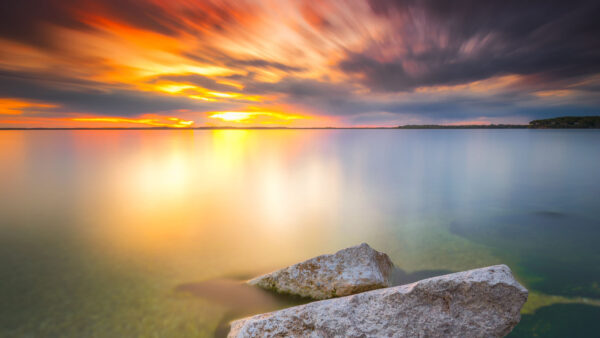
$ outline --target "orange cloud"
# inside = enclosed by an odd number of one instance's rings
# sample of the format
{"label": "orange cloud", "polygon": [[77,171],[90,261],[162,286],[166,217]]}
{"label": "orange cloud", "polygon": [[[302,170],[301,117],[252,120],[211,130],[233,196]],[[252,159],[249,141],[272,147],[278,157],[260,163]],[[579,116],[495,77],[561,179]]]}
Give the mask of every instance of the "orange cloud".
{"label": "orange cloud", "polygon": [[30,101],[12,98],[0,98],[0,114],[5,115],[19,115],[23,113],[23,111],[28,110],[44,109],[57,107],[57,105]]}
{"label": "orange cloud", "polygon": [[160,82],[152,85],[142,85],[141,88],[145,90],[156,91],[174,95],[178,95],[187,97],[193,99],[207,101],[211,102],[225,100],[246,101],[263,102],[263,97],[256,95],[247,95],[235,92],[223,92],[207,89],[202,87],[187,83],[164,82]]}
{"label": "orange cloud", "polygon": [[566,90],[553,90],[539,91],[535,93],[536,96],[541,97],[565,97],[573,95],[576,92],[572,90],[564,89]]}
{"label": "orange cloud", "polygon": [[[192,100],[180,105],[195,110],[221,112],[226,109],[243,114],[236,121],[228,120],[232,115],[207,119],[248,124],[287,124],[305,117],[301,115],[269,111],[262,112],[241,110],[236,104],[254,102],[271,106],[285,104],[285,95],[273,90],[245,90],[250,81],[275,83],[293,73],[296,78],[317,80],[325,77],[334,82],[344,81],[346,77],[331,68],[348,50],[361,50],[363,42],[343,19],[334,22],[340,29],[335,34],[335,42],[322,39],[325,22],[319,19],[319,11],[338,11],[347,17],[353,13],[340,4],[322,4],[312,12],[307,7],[304,15],[299,15],[298,4],[283,2],[266,3],[259,2],[236,2],[226,3],[177,1],[167,2],[148,0],[129,4],[106,2],[78,2],[61,8],[64,17],[79,25],[61,24],[55,21],[43,23],[43,38],[51,48],[26,41],[0,40],[3,56],[0,62],[0,70],[38,75],[49,88],[68,91],[68,95],[77,95],[84,88],[105,94],[122,90],[148,92]],[[70,125],[120,125],[179,126],[183,123],[156,118],[117,116],[107,117],[89,115],[68,120],[57,116],[55,120]],[[162,81],[161,77],[193,76],[210,79],[207,84],[181,81]],[[0,110],[5,114],[18,114],[24,110],[16,106],[8,109],[0,102]],[[66,104],[60,115],[81,110],[81,105],[73,109]],[[155,13],[153,17],[145,17],[146,13]]]}
{"label": "orange cloud", "polygon": [[[70,121],[81,122],[91,122],[95,124],[108,125],[119,126],[119,127],[135,125],[140,125],[156,127],[169,127],[180,128],[191,127],[194,123],[194,121],[181,119],[176,117],[170,117],[151,115],[147,115],[137,119],[117,117],[85,117],[71,118]],[[91,127],[100,127],[95,125]]]}

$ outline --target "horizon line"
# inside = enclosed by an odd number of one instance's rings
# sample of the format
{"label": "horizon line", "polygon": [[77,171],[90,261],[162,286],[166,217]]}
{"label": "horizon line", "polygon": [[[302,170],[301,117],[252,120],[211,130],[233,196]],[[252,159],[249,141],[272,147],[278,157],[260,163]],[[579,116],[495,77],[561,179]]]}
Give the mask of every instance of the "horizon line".
{"label": "horizon line", "polygon": [[406,125],[392,126],[370,127],[286,127],[282,126],[272,127],[237,127],[233,126],[211,127],[0,127],[0,130],[254,130],[293,130],[346,129],[433,129],[437,128],[442,129],[485,129],[502,128],[507,129],[512,128],[517,129],[524,128],[528,128],[529,124],[488,124],[484,125]]}

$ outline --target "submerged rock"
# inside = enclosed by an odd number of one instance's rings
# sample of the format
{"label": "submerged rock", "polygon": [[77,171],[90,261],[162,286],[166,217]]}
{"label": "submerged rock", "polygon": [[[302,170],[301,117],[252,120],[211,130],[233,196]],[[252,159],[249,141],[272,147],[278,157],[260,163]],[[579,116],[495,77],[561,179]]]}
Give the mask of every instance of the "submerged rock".
{"label": "submerged rock", "polygon": [[431,278],[410,284],[366,292],[341,298],[319,301],[274,312],[254,316],[232,322],[229,337],[306,337],[411,337],[415,336],[490,337],[506,336],[520,320],[520,310],[527,299],[528,291],[514,279],[509,268],[505,264],[488,267]]}
{"label": "submerged rock", "polygon": [[349,295],[361,292],[391,286],[390,277],[393,265],[389,257],[385,254],[372,249],[368,244],[364,243],[359,245],[341,250],[334,254],[319,256],[265,275],[252,279],[248,283],[262,288],[279,292],[317,299],[324,299]]}

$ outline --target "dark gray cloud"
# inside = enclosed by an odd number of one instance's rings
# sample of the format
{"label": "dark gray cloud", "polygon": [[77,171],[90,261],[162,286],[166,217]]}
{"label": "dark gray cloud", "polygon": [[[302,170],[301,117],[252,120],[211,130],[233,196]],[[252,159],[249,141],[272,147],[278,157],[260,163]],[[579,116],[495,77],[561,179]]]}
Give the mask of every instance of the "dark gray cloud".
{"label": "dark gray cloud", "polygon": [[[388,32],[388,41],[374,43],[362,53],[349,53],[339,65],[340,70],[361,75],[363,84],[376,91],[408,91],[421,86],[460,84],[504,74],[539,75],[545,81],[559,81],[600,72],[600,1],[527,1],[505,0],[477,1],[467,0],[447,1],[419,0],[370,0],[372,11],[394,22],[394,30]],[[390,49],[401,49],[395,58],[382,61],[380,56]],[[399,42],[393,36],[402,36]]]}
{"label": "dark gray cloud", "polygon": [[280,62],[266,60],[257,58],[243,59],[232,57],[224,53],[213,50],[208,51],[200,50],[201,51],[189,52],[185,52],[184,55],[193,60],[204,63],[214,63],[216,59],[221,65],[233,68],[245,68],[250,67],[274,69],[289,73],[301,72],[307,70],[302,68],[288,65]]}
{"label": "dark gray cloud", "polygon": [[300,98],[304,97],[309,99],[327,97],[327,98],[344,97],[348,96],[351,89],[348,85],[333,84],[328,82],[321,81],[310,79],[302,79],[291,77],[286,77],[275,83],[269,82],[262,82],[251,79],[247,79],[245,91],[254,94],[285,94],[291,97]]}
{"label": "dark gray cloud", "polygon": [[226,65],[234,67],[246,67],[248,66],[260,68],[272,68],[280,70],[286,72],[291,73],[304,71],[303,68],[286,65],[282,63],[258,59],[241,60],[237,59],[230,59],[229,61],[225,61]]}
{"label": "dark gray cloud", "polygon": [[44,28],[44,24],[53,24],[76,29],[89,29],[89,27],[81,22],[70,14],[68,10],[70,0],[61,1],[59,0],[29,0],[25,1],[0,1],[0,37],[27,43],[42,47],[49,47],[53,45],[53,40],[48,36],[47,32]]}
{"label": "dark gray cloud", "polygon": [[[600,105],[600,95],[586,95],[570,100],[544,102],[531,93],[518,86],[485,95],[474,95],[467,92],[449,93],[433,95],[429,93],[409,93],[387,94],[383,93],[370,95],[356,93],[357,88],[351,84],[334,84],[321,81],[288,77],[276,83],[269,83],[250,81],[246,89],[251,93],[274,94],[284,95],[284,101],[309,110],[316,111],[330,115],[347,117],[351,122],[361,124],[370,124],[388,121],[411,121],[415,123],[428,123],[461,121],[484,117],[501,121],[508,121],[512,118],[519,118],[519,122],[551,116],[598,114]],[[589,90],[592,86],[586,86],[583,91]]]}

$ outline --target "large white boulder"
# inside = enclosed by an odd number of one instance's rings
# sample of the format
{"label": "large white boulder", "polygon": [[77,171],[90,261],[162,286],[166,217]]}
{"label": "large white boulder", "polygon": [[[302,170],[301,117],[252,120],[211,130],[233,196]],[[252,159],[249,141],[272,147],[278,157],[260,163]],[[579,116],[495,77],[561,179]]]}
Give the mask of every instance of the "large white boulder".
{"label": "large white boulder", "polygon": [[341,250],[334,254],[319,256],[248,281],[249,284],[282,293],[297,295],[319,299],[324,299],[349,295],[370,290],[391,286],[390,278],[393,267],[391,260],[386,254],[374,250],[368,244],[364,243],[359,245]]}
{"label": "large white boulder", "polygon": [[269,313],[254,316],[232,322],[229,337],[489,337],[499,337],[507,335],[520,320],[520,310],[527,299],[528,291],[514,279],[509,268],[504,264],[426,279],[410,284],[371,291],[335,299],[324,300]]}

